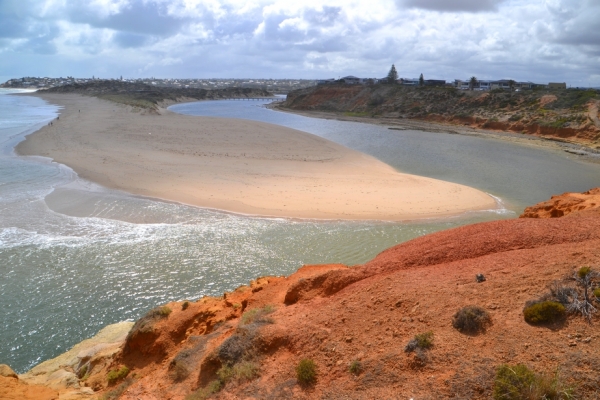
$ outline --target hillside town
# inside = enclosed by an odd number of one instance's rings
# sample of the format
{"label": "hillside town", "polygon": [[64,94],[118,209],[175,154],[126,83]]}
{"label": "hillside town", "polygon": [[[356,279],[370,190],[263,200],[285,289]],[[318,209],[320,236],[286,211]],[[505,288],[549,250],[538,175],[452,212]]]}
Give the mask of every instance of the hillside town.
{"label": "hillside town", "polygon": [[[551,82],[546,84],[530,82],[520,82],[508,79],[492,80],[480,80],[471,78],[466,80],[456,79],[449,82],[442,79],[401,78],[392,80],[394,83],[406,86],[444,86],[453,87],[462,90],[492,90],[496,89],[513,90],[517,91],[521,90],[538,88],[545,89],[567,89],[566,82],[559,83]],[[389,77],[381,78],[361,78],[354,76],[346,76],[339,79],[317,80],[318,85],[341,83],[346,84],[357,84],[368,85],[386,83],[390,83]]]}
{"label": "hillside town", "polygon": [[[235,88],[263,89],[276,94],[285,93],[293,90],[300,89],[316,85],[316,80],[296,79],[174,79],[149,78],[129,79],[121,77],[117,81],[136,83],[143,83],[151,86],[190,89],[212,89]],[[24,77],[15,79],[11,79],[4,83],[0,84],[0,88],[44,89],[73,84],[84,84],[100,79],[99,77],[85,78],[75,78],[71,76],[54,78],[44,77]]]}

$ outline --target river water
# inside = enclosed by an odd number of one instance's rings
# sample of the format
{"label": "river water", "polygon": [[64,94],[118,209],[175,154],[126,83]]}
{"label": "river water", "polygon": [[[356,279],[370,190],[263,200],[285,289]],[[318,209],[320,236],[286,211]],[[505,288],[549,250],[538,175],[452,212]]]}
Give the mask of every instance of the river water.
{"label": "river water", "polygon": [[[0,356],[0,361],[21,372],[44,360],[57,355],[111,323],[136,318],[155,305],[172,300],[195,299],[205,295],[219,295],[258,276],[290,274],[303,264],[337,262],[352,265],[365,262],[387,247],[432,232],[474,222],[515,217],[524,205],[548,198],[552,194],[567,191],[581,191],[600,184],[600,166],[583,163],[565,154],[476,138],[420,132],[398,131],[362,124],[312,119],[265,109],[260,102],[220,101],[172,106],[173,111],[207,115],[257,119],[289,126],[319,135],[373,155],[401,170],[463,183],[482,189],[503,200],[508,207],[496,211],[473,213],[447,219],[400,223],[371,222],[299,221],[247,217],[132,196],[80,180],[69,168],[40,157],[17,157],[12,149],[25,135],[54,118],[60,110],[35,97],[13,96],[11,91],[0,90]],[[63,204],[56,204],[56,198],[63,199]]]}

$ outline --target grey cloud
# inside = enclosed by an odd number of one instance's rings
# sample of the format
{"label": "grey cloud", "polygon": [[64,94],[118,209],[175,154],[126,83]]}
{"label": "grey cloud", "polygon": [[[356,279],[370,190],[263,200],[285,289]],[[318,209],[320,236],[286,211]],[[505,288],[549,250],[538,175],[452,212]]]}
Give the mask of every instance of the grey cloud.
{"label": "grey cloud", "polygon": [[410,8],[415,8],[447,12],[476,12],[495,11],[499,5],[506,0],[398,0],[400,5]]}
{"label": "grey cloud", "polygon": [[129,48],[136,47],[140,47],[144,45],[149,41],[149,37],[145,35],[138,34],[125,32],[119,32],[115,34],[114,40],[120,47]]}
{"label": "grey cloud", "polygon": [[597,53],[600,49],[600,30],[597,23],[600,19],[600,1],[596,0],[560,0],[555,2],[550,2],[546,1],[546,7],[552,18],[548,21],[536,21],[534,31],[540,40],[549,43],[577,46],[581,47],[583,51]]}
{"label": "grey cloud", "polygon": [[304,11],[304,19],[309,22],[314,26],[333,26],[341,17],[341,7],[335,7],[323,6],[322,10],[312,9],[308,9]]}
{"label": "grey cloud", "polygon": [[119,31],[140,34],[158,35],[164,37],[172,35],[178,32],[185,24],[190,21],[186,18],[180,18],[170,15],[166,6],[155,2],[134,0],[122,9],[118,13],[103,17],[97,14],[95,9],[89,7],[82,3],[68,10],[69,14],[69,21],[88,24],[94,27],[101,28],[107,28]]}

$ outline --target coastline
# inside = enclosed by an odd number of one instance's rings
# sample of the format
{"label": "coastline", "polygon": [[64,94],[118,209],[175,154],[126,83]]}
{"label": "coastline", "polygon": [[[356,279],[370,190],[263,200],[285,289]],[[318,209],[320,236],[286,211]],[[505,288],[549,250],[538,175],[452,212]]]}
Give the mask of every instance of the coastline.
{"label": "coastline", "polygon": [[329,119],[343,121],[364,123],[374,125],[385,126],[392,130],[413,130],[449,134],[455,134],[493,139],[517,143],[524,145],[548,148],[569,153],[580,157],[589,162],[600,164],[600,151],[588,146],[584,143],[576,143],[549,138],[513,132],[478,128],[467,125],[457,125],[438,122],[409,119],[378,117],[353,116],[335,112],[295,110],[275,104],[269,107],[275,110],[312,118]]}
{"label": "coastline", "polygon": [[256,216],[333,220],[379,220],[398,221],[458,215],[467,211],[497,208],[495,200],[481,191],[461,185],[397,172],[391,167],[371,157],[310,134],[266,123],[242,120],[185,116],[161,109],[158,115],[142,115],[128,106],[94,98],[71,94],[28,93],[63,107],[58,120],[27,137],[15,150],[18,154],[45,156],[70,167],[81,177],[106,187],[144,196],[197,206]]}

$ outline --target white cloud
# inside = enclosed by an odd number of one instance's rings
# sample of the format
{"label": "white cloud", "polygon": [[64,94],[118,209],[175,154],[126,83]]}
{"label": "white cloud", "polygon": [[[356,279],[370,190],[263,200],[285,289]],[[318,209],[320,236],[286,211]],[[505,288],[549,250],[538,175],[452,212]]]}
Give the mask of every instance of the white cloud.
{"label": "white cloud", "polygon": [[453,79],[475,75],[481,78],[508,77],[521,80],[582,82],[600,85],[597,66],[600,60],[600,30],[596,27],[600,16],[600,2],[596,0],[385,0],[368,2],[357,0],[249,0],[96,0],[86,3],[73,0],[1,0],[0,6],[0,67],[6,75],[49,75],[45,70],[62,71],[62,75],[141,75],[200,77],[330,77],[350,74],[368,77],[384,76],[393,62],[403,77],[416,77],[422,72],[427,77]]}

